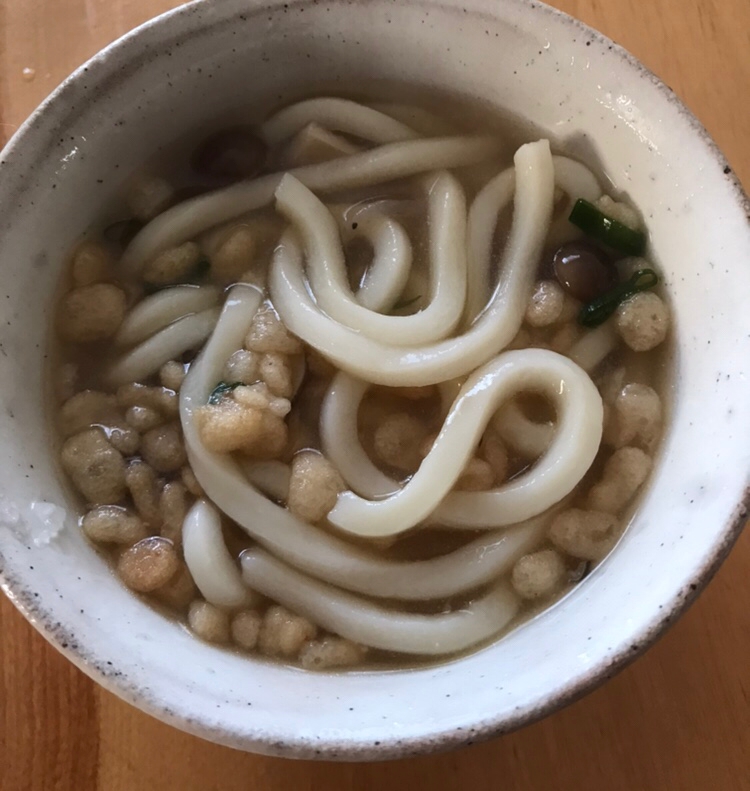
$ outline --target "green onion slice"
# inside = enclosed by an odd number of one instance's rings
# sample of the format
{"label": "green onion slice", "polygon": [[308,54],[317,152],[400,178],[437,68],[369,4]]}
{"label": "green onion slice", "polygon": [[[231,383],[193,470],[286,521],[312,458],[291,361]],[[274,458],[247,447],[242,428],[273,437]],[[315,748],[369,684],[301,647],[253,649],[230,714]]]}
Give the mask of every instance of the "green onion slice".
{"label": "green onion slice", "polygon": [[231,392],[243,383],[239,382],[230,382],[220,381],[210,394],[208,400],[208,404],[213,405],[219,404],[223,397]]}
{"label": "green onion slice", "polygon": [[603,213],[593,204],[584,199],[580,199],[575,203],[568,220],[582,230],[585,234],[610,247],[631,256],[639,256],[643,254],[646,244],[646,237],[643,232],[635,230]]}
{"label": "green onion slice", "polygon": [[582,307],[579,313],[578,320],[581,325],[591,328],[596,327],[603,323],[612,315],[620,304],[637,293],[654,288],[659,283],[659,277],[653,269],[642,269],[635,272],[629,280],[616,286]]}

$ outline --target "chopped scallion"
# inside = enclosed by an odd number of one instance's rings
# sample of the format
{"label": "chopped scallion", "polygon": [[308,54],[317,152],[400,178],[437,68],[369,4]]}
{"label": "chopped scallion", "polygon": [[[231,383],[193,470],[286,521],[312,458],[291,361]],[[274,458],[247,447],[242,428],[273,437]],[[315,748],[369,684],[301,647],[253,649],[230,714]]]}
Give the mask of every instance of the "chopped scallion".
{"label": "chopped scallion", "polygon": [[596,327],[605,322],[615,311],[620,304],[637,293],[654,288],[659,283],[659,276],[651,269],[641,269],[634,273],[629,280],[614,287],[582,307],[579,313],[578,320],[581,325],[591,328]]}
{"label": "chopped scallion", "polygon": [[585,234],[610,247],[631,256],[641,256],[646,244],[646,236],[642,231],[635,230],[605,214],[593,204],[584,199],[580,199],[575,203],[568,220],[582,230]]}
{"label": "chopped scallion", "polygon": [[208,400],[208,404],[213,405],[219,404],[223,397],[231,392],[243,383],[239,382],[233,382],[231,383],[223,381],[218,383],[209,396]]}

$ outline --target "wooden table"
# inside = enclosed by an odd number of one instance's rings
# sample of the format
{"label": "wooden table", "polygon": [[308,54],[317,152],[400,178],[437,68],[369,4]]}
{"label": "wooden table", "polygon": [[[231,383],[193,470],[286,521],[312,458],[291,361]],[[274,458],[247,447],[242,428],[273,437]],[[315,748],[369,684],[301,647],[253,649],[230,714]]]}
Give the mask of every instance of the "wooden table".
{"label": "wooden table", "polygon": [[[102,690],[56,653],[0,595],[0,666],[2,685],[0,724],[0,790],[192,791],[251,789],[295,791],[361,791],[421,789],[523,790],[692,791],[750,789],[750,533],[746,533],[713,583],[689,613],[658,645],[606,686],[567,709],[523,731],[483,745],[443,755],[381,764],[337,765],[262,758],[211,745],[157,722]],[[750,0],[554,0],[553,4],[595,26],[629,49],[665,80],[701,118],[747,186],[750,181]],[[173,0],[0,0],[0,138],[6,139],[25,117],[68,73],[105,44],[156,13],[179,4]]]}

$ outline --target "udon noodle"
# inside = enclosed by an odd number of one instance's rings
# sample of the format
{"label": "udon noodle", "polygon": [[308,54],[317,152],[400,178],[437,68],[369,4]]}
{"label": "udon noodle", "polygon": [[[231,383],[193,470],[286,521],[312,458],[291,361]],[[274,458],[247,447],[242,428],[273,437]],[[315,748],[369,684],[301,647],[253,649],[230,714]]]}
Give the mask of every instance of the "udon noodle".
{"label": "udon noodle", "polygon": [[[641,285],[651,265],[631,252],[646,239],[636,210],[603,194],[597,177],[581,162],[553,154],[547,139],[520,144],[506,168],[501,165],[508,140],[489,123],[483,134],[465,133],[454,122],[418,105],[369,104],[322,96],[287,106],[253,127],[239,126],[218,132],[197,146],[188,174],[139,175],[125,196],[132,215],[78,245],[58,312],[60,352],[55,373],[64,468],[87,508],[81,524],[86,536],[107,552],[125,585],[184,620],[198,638],[317,669],[433,659],[479,647],[570,590],[616,543],[648,474],[662,430],[663,405],[656,388],[669,313],[661,297]],[[179,200],[180,178],[195,196]]]}

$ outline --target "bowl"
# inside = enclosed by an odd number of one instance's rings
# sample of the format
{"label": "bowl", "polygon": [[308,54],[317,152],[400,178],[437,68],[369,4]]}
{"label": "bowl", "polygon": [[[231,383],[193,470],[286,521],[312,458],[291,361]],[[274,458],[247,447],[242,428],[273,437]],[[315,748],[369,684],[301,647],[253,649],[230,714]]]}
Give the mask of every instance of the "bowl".
{"label": "bowl", "polygon": [[[726,162],[701,126],[664,85],[619,47],[584,25],[539,3],[511,0],[324,1],[189,3],[142,26],[104,50],[77,71],[33,114],[5,148],[0,165],[0,257],[3,269],[0,360],[0,567],[3,590],[46,638],[94,680],[140,709],[198,736],[241,749],[284,756],[342,759],[383,759],[473,743],[524,725],[575,699],[624,667],[672,623],[714,573],[740,532],[747,512],[750,459],[750,401],[746,379],[750,356],[750,230],[748,202]],[[672,411],[657,468],[635,518],[615,550],[583,584],[554,606],[492,646],[436,666],[381,672],[316,674],[245,658],[205,645],[127,592],[76,528],[76,513],[57,469],[46,407],[46,367],[50,314],[66,252],[132,171],[160,146],[239,104],[277,105],[312,89],[348,91],[373,80],[445,89],[523,117],[561,149],[603,172],[643,210],[673,308],[675,337]]]}

